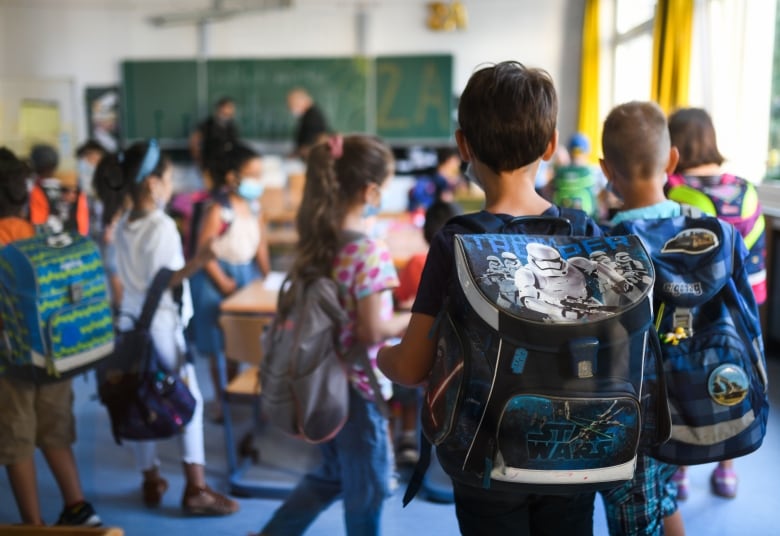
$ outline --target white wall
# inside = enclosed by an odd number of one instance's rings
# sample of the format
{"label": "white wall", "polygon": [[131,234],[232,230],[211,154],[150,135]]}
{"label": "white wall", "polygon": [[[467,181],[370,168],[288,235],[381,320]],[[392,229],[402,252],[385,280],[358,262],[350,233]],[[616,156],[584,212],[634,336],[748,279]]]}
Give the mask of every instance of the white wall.
{"label": "white wall", "polygon": [[[214,57],[277,57],[346,56],[364,51],[371,55],[396,54],[452,53],[455,65],[453,91],[459,94],[475,66],[483,62],[513,59],[547,69],[555,80],[560,92],[560,130],[564,138],[574,130],[579,82],[580,32],[584,0],[464,0],[470,16],[468,29],[460,32],[436,33],[425,28],[427,0],[377,0],[368,4],[365,42],[361,44],[358,29],[357,0],[294,0],[294,8],[266,13],[247,13],[239,18],[211,24],[208,33],[208,53]],[[77,137],[82,138],[86,135],[82,93],[86,86],[113,84],[119,82],[119,63],[125,59],[178,58],[196,56],[198,52],[198,32],[194,26],[154,27],[145,20],[151,14],[203,7],[204,1],[186,0],[114,0],[109,4],[93,0],[0,0],[0,77],[73,78],[76,90]]]}

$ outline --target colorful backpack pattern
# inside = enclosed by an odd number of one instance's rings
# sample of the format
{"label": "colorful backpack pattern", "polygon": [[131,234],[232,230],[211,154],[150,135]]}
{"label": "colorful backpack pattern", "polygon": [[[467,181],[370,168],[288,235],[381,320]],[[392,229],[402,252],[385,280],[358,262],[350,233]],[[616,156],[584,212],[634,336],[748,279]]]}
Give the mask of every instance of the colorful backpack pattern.
{"label": "colorful backpack pattern", "polygon": [[742,237],[749,254],[745,264],[756,301],[759,305],[765,301],[767,296],[765,262],[765,221],[755,186],[744,179],[728,174],[717,176],[705,177],[670,175],[667,184],[667,198],[697,208],[705,214],[716,217],[734,226]]}
{"label": "colorful backpack pattern", "polygon": [[[450,477],[467,485],[528,493],[573,493],[607,488],[632,478],[640,442],[658,443],[668,437],[664,416],[648,413],[649,404],[659,402],[655,388],[643,382],[643,374],[654,360],[645,356],[653,321],[650,294],[654,280],[652,262],[637,237],[596,237],[566,236],[545,218],[517,218],[507,225],[495,216],[483,212],[451,220],[483,234],[455,234],[456,273],[448,304],[440,318],[437,354],[423,403],[422,419],[424,436],[437,447],[437,458]],[[581,234],[585,226],[552,218]],[[534,234],[504,234],[514,225]],[[658,427],[652,439],[648,434],[651,422]],[[564,216],[583,213],[576,211],[560,211]]]}
{"label": "colorful backpack pattern", "polygon": [[689,465],[729,459],[747,454],[759,448],[765,435],[768,412],[766,365],[757,308],[743,261],[747,254],[739,233],[730,225],[712,217],[693,217],[684,215],[676,218],[622,222],[613,230],[613,234],[628,233],[639,235],[651,253],[656,271],[654,294],[657,329],[662,340],[663,365],[672,414],[672,439],[653,450],[653,457],[674,464]]}
{"label": "colorful backpack pattern", "polygon": [[114,327],[103,264],[97,246],[91,239],[73,233],[56,235],[40,236],[10,243],[0,250],[0,311],[4,326],[0,355],[6,367],[6,373],[37,383],[57,380],[74,375],[95,365],[114,349]]}

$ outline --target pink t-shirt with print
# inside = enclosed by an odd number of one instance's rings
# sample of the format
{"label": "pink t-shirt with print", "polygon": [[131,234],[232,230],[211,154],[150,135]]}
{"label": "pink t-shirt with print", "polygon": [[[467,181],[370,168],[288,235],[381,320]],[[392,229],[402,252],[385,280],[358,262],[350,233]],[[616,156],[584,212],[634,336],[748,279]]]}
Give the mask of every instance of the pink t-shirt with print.
{"label": "pink t-shirt with print", "polygon": [[[399,280],[389,250],[384,242],[370,237],[361,237],[345,245],[336,257],[334,264],[333,277],[338,283],[340,300],[348,316],[349,320],[342,330],[340,338],[343,348],[350,348],[354,342],[357,313],[357,302],[361,299],[377,292],[381,293],[381,320],[389,320],[393,314],[392,289],[398,286]],[[354,364],[350,372],[350,381],[365,398],[374,400],[374,395],[367,376],[360,365]],[[369,359],[381,386],[384,397],[389,398],[392,392],[392,384],[379,371],[376,365],[376,354],[382,343],[368,347]]]}

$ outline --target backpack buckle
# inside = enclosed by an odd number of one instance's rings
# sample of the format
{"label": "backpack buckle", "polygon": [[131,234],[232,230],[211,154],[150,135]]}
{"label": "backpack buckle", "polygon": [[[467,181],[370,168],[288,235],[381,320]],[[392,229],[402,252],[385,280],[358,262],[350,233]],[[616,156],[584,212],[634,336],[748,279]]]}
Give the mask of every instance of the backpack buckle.
{"label": "backpack buckle", "polygon": [[69,290],[69,296],[72,303],[76,303],[82,300],[83,294],[83,284],[80,282],[75,282],[70,285]]}
{"label": "backpack buckle", "polygon": [[588,338],[575,339],[569,342],[569,350],[571,358],[571,371],[574,376],[578,378],[589,378],[593,377],[597,370],[597,359],[599,346],[599,342],[597,338],[588,337]]}

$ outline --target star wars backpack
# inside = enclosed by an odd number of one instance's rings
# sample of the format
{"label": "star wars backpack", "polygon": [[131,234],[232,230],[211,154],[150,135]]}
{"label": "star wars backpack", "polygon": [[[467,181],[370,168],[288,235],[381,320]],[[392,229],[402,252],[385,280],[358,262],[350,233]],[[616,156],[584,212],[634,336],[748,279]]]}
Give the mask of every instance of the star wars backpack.
{"label": "star wars backpack", "polygon": [[41,383],[63,379],[95,366],[97,362],[114,350],[114,327],[103,263],[96,244],[90,239],[74,233],[55,235],[40,235],[29,239],[12,242],[0,249],[0,314],[3,326],[0,344],[0,362],[5,368],[5,373],[32,382]]}
{"label": "star wars backpack", "polygon": [[[444,313],[439,317],[437,354],[423,401],[422,420],[424,437],[435,445],[440,464],[452,479],[476,487],[531,493],[576,493],[612,487],[632,478],[640,441],[656,443],[668,438],[668,409],[663,396],[649,397],[663,386],[649,386],[642,378],[647,367],[656,363],[646,353],[652,329],[651,293],[654,274],[649,256],[636,236],[600,237],[567,236],[585,233],[583,212],[560,210],[563,218],[515,218],[509,224],[485,211],[451,220],[478,233],[454,235],[456,272]],[[661,410],[650,411],[650,404],[661,404]]]}
{"label": "star wars backpack", "polygon": [[656,271],[654,296],[657,313],[656,323],[661,342],[664,369],[672,414],[671,440],[653,450],[653,456],[668,463],[689,465],[729,459],[747,454],[759,448],[766,431],[768,409],[766,364],[757,308],[745,267],[746,249],[740,236],[733,226],[712,217],[688,217],[622,222],[612,233],[631,233],[641,236],[652,256]]}

